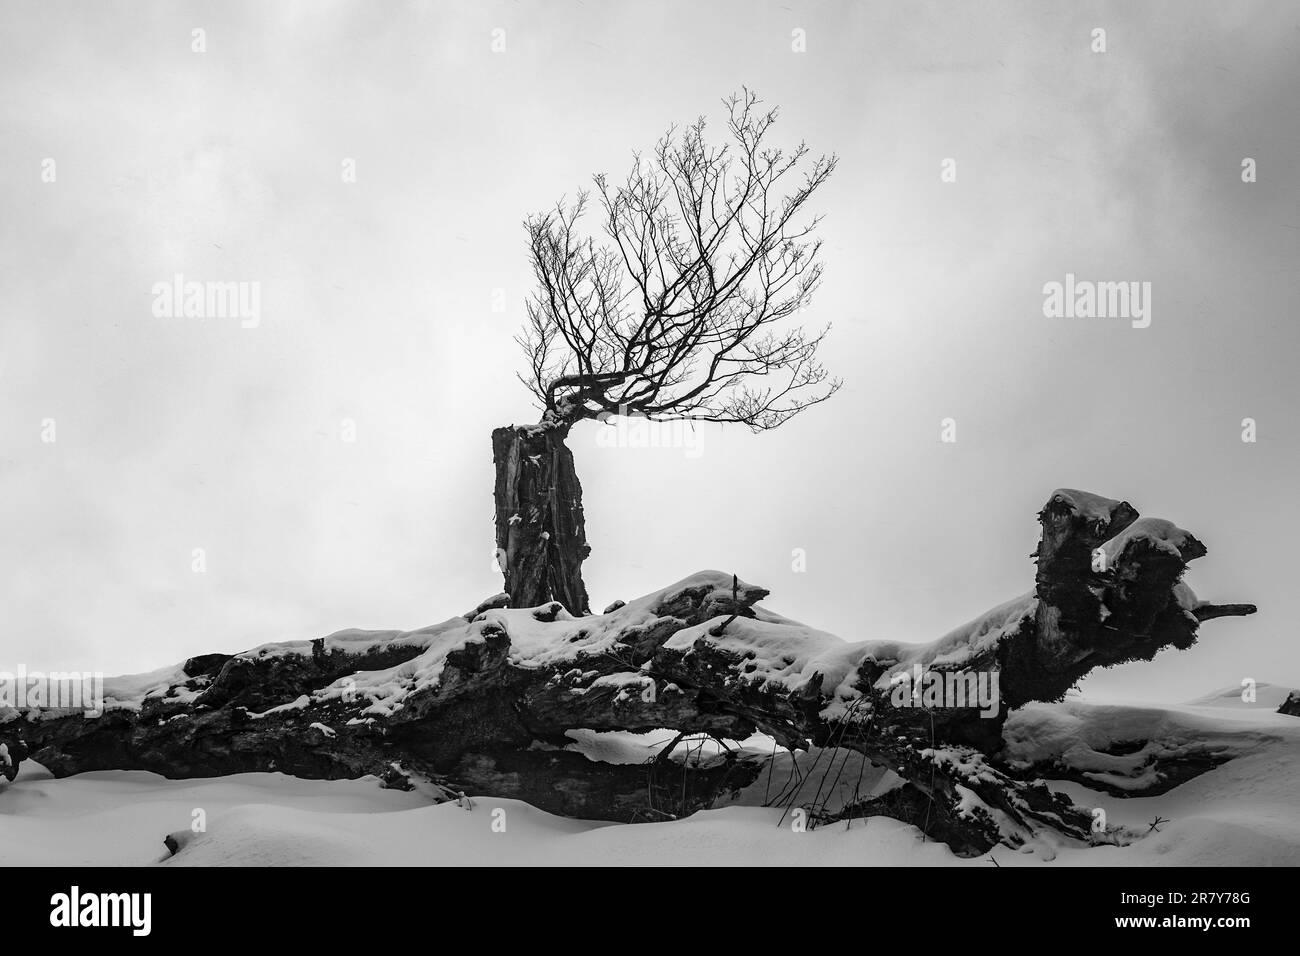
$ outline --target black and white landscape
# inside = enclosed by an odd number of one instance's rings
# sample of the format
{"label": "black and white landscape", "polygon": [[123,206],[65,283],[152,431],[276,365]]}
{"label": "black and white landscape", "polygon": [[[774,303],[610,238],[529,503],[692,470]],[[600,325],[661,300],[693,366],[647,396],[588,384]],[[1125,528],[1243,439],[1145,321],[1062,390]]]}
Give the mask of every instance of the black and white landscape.
{"label": "black and white landscape", "polygon": [[741,2],[49,3],[0,0],[2,262],[0,537],[0,862],[6,866],[791,865],[1102,867],[1300,865],[1300,597],[1292,579],[1300,522],[1296,300],[1300,239],[1300,10],[1283,3],[1018,4]]}

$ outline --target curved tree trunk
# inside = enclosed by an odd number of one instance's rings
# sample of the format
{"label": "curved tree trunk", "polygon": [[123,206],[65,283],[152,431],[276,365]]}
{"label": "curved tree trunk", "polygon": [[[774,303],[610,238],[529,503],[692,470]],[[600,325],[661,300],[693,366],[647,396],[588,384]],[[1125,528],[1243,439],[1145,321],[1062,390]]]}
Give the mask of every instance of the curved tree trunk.
{"label": "curved tree trunk", "polygon": [[557,600],[574,616],[590,613],[587,593],[581,575],[581,564],[591,551],[586,541],[581,489],[571,452],[564,443],[570,426],[549,422],[536,425],[503,427],[493,430],[493,454],[496,473],[495,496],[497,557],[512,607],[533,607]]}

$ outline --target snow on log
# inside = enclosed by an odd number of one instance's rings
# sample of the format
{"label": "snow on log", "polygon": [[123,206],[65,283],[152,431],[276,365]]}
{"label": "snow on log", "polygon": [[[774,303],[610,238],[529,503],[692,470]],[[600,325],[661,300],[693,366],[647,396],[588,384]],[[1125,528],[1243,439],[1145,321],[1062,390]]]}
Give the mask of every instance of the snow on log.
{"label": "snow on log", "polygon": [[[0,742],[11,765],[28,754],[58,775],[101,769],[145,769],[176,778],[272,769],[308,778],[378,776],[394,787],[428,782],[443,792],[520,798],[555,813],[609,820],[663,819],[688,814],[756,781],[769,756],[731,744],[762,732],[784,749],[852,752],[897,775],[903,786],[835,808],[804,807],[816,820],[885,814],[904,819],[963,854],[979,854],[997,843],[1021,847],[1045,831],[1084,843],[1096,840],[1089,811],[1027,778],[1050,763],[1053,755],[1008,748],[1004,732],[1010,713],[1031,703],[1057,701],[1092,668],[1152,657],[1163,648],[1189,648],[1203,619],[1254,612],[1251,605],[1205,605],[1180,581],[1188,562],[1206,553],[1197,538],[1166,521],[1142,519],[1129,503],[1062,489],[1042,508],[1035,588],[929,643],[872,640],[851,643],[773,613],[759,604],[769,592],[721,572],[705,571],[598,615],[573,616],[560,601],[514,609],[498,594],[466,614],[414,632],[343,631],[315,641],[270,644],[236,655],[203,655],[179,667],[105,682],[106,710],[99,718],[32,710],[0,712]],[[575,734],[664,732],[676,735],[655,757],[641,763],[603,761],[574,746]],[[689,759],[681,741],[708,738],[720,743],[711,760]],[[1158,787],[1162,770],[1156,760],[1129,789]],[[1214,765],[1183,761],[1179,780]]]}

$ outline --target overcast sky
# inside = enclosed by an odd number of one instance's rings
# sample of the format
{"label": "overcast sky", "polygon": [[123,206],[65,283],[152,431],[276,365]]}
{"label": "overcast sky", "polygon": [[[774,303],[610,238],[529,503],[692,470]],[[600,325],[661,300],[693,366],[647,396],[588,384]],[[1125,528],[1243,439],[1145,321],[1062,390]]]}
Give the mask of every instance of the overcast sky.
{"label": "overcast sky", "polygon": [[[323,635],[346,626],[411,628],[448,618],[501,588],[493,568],[491,428],[536,420],[514,342],[530,280],[521,220],[606,171],[617,175],[666,128],[704,113],[718,128],[720,97],[746,84],[783,111],[777,137],[840,155],[840,167],[819,198],[827,277],[805,320],[833,323],[824,360],[847,383],[839,396],[768,435],[705,425],[695,452],[599,447],[591,421],[570,436],[585,489],[593,607],[650,591],[704,567],[731,570],[772,590],[769,607],[846,638],[930,639],[1032,586],[1036,512],[1058,485],[1119,497],[1195,532],[1210,548],[1186,578],[1203,599],[1257,602],[1258,616],[1207,623],[1197,648],[1090,677],[1086,690],[1155,700],[1184,699],[1249,678],[1300,686],[1300,596],[1293,570],[1298,528],[1297,319],[1300,212],[1300,10],[1294,3],[831,3],[827,2],[41,3],[0,2],[0,515],[0,669],[72,667],[116,673],[152,669],[192,654]],[[1043,286],[1070,272],[1082,279],[1151,282],[1151,323],[1043,316]],[[261,322],[154,316],[152,287],[178,273],[195,280],[259,282]],[[1257,420],[1258,441],[1240,440],[1244,417]],[[940,420],[951,417],[958,441],[940,442]],[[1255,159],[1258,182],[1242,183],[1243,158]],[[940,181],[946,158],[956,160],[957,182]],[[1106,52],[1092,52],[1094,28],[1106,30]],[[807,571],[792,571],[793,549],[805,549]]]}

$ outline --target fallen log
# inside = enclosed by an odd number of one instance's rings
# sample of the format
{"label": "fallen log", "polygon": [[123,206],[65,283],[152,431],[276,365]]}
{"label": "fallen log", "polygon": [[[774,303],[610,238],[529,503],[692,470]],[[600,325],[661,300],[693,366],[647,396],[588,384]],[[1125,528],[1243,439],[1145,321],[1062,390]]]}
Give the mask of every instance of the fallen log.
{"label": "fallen log", "polygon": [[[763,755],[726,745],[713,757],[693,761],[673,747],[689,736],[736,742],[760,732],[789,750],[855,751],[904,781],[899,793],[852,803],[839,816],[886,814],[908,820],[962,854],[980,854],[994,845],[1023,846],[1045,831],[1082,843],[1123,838],[1094,831],[1092,814],[1001,760],[1008,713],[1032,701],[1057,701],[1090,670],[1192,646],[1201,620],[1253,613],[1253,605],[1206,605],[1181,580],[1188,562],[1206,553],[1198,539],[1168,522],[1143,518],[1127,503],[1062,489],[1042,508],[1035,588],[927,645],[878,640],[849,643],[771,613],[760,604],[769,592],[718,572],[703,572],[600,615],[572,616],[559,602],[511,609],[500,594],[464,615],[412,633],[347,631],[309,642],[266,645],[241,654],[194,657],[172,672],[105,682],[106,710],[101,717],[12,709],[0,715],[0,738],[15,765],[26,754],[58,776],[99,769],[143,769],[178,778],[273,770],[311,778],[353,778],[372,773],[395,787],[427,783],[445,795],[482,794],[523,799],[545,810],[578,817],[624,821],[681,817],[755,781],[767,762]],[[573,731],[643,733],[665,729],[678,735],[657,757],[639,765],[599,762],[574,749]]]}

